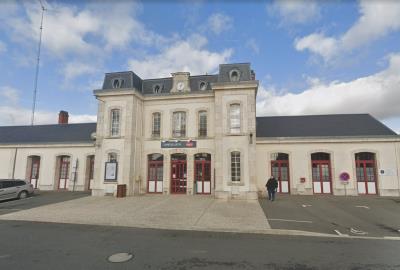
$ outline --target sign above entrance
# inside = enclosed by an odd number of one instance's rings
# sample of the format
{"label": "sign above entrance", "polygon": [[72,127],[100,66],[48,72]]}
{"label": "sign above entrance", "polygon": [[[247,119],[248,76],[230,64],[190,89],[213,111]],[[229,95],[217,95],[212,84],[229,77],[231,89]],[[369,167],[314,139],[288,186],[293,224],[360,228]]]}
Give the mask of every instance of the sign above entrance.
{"label": "sign above entrance", "polygon": [[196,148],[196,141],[188,140],[190,141],[161,141],[161,148]]}

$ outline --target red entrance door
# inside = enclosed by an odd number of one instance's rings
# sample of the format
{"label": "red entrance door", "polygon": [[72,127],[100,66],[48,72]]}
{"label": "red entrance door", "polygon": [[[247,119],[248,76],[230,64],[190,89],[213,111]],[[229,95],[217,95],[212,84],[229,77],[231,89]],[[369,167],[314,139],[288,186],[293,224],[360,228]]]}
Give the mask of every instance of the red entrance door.
{"label": "red entrance door", "polygon": [[67,187],[67,183],[69,180],[69,174],[70,160],[69,156],[64,156],[60,157],[60,166],[59,170],[60,172],[59,174],[58,189],[66,189]]}
{"label": "red entrance door", "polygon": [[209,154],[198,154],[196,155],[195,156],[195,165],[194,163],[195,171],[194,177],[196,188],[196,194],[211,194],[211,155]]}
{"label": "red entrance door", "polygon": [[40,157],[38,156],[33,156],[31,159],[31,163],[30,178],[30,182],[36,189],[38,186],[38,182],[40,166]]}
{"label": "red entrance door", "polygon": [[313,160],[312,163],[312,170],[313,188],[313,192],[316,194],[331,194],[331,188],[332,190],[331,181],[331,175],[330,160]]}
{"label": "red entrance door", "polygon": [[375,161],[373,160],[356,160],[356,172],[358,189],[358,193],[361,194],[373,194],[371,195],[377,194],[377,189],[376,172]]}
{"label": "red entrance door", "polygon": [[289,193],[290,188],[289,173],[289,164],[288,160],[273,160],[275,161],[271,161],[271,172],[274,177],[278,180],[278,192],[281,193]]}
{"label": "red entrance door", "polygon": [[176,194],[186,194],[187,186],[187,168],[186,155],[184,154],[173,154],[171,157],[171,193]]}

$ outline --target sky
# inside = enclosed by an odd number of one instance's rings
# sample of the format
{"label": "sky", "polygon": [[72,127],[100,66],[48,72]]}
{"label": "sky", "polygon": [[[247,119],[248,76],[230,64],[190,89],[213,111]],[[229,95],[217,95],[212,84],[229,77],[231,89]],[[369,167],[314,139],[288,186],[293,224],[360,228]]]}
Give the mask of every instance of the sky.
{"label": "sky", "polygon": [[[35,120],[35,124],[56,123],[59,110],[67,110],[70,115],[70,122],[96,122],[97,103],[92,90],[101,88],[105,72],[132,70],[143,79],[168,76],[176,71],[189,71],[192,75],[217,73],[219,63],[250,62],[260,83],[257,98],[257,116],[353,113],[369,113],[399,133],[400,123],[400,1],[391,0],[329,1],[300,0],[286,1],[155,1],[58,1],[42,0],[45,7]],[[40,0],[24,1],[2,0],[0,6],[0,125],[30,125],[41,14]]]}

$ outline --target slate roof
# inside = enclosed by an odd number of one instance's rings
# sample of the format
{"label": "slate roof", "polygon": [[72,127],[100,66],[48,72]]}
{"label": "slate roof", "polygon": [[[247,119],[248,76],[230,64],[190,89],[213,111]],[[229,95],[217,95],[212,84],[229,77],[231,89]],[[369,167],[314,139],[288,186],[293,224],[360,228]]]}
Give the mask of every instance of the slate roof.
{"label": "slate roof", "polygon": [[335,114],[331,115],[314,115],[292,116],[283,116],[261,117],[256,117],[256,136],[259,137],[331,137],[358,136],[398,136],[395,132],[373,117],[368,114]]}
{"label": "slate roof", "polygon": [[0,144],[30,144],[53,143],[90,143],[94,142],[91,138],[91,134],[96,131],[96,123],[81,123],[77,124],[63,124],[45,125],[23,126],[0,126]]}
{"label": "slate roof", "polygon": [[[120,72],[106,73],[104,79],[102,90],[108,91],[113,90],[134,88],[143,95],[162,95],[169,94],[173,84],[173,78],[171,77],[165,78],[141,79],[138,75],[131,71]],[[222,82],[230,82],[230,72],[235,69],[239,74],[239,81],[249,81],[253,80],[252,75],[252,71],[250,68],[250,63],[236,63],[232,64],[221,64],[219,67],[219,73],[211,75],[203,75],[189,76],[190,92],[201,92],[200,87],[200,82],[205,82],[207,86],[205,90],[211,91],[211,83]],[[113,83],[115,79],[120,80],[121,86],[116,88],[113,87]],[[154,93],[154,86],[159,85],[161,90],[159,93]]]}

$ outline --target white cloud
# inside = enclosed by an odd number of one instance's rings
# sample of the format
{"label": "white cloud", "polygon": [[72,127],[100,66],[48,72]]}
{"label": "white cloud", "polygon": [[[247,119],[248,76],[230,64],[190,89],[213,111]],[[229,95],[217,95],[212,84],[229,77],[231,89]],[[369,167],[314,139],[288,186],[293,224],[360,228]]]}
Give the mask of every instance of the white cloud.
{"label": "white cloud", "polygon": [[8,86],[2,86],[4,87],[0,87],[0,95],[2,98],[4,103],[4,100],[6,104],[16,104],[19,100],[19,94],[18,90],[12,87]]}
{"label": "white cloud", "polygon": [[214,13],[208,18],[207,22],[207,26],[214,34],[218,35],[225,31],[226,31],[230,30],[233,26],[233,19],[230,17],[222,13]]}
{"label": "white cloud", "polygon": [[315,33],[308,36],[304,37],[300,39],[296,39],[295,44],[295,46],[296,50],[301,51],[307,49],[322,56],[324,59],[328,60],[336,53],[337,47],[337,40],[333,38],[326,37],[322,34],[318,33]]}
{"label": "white cloud", "polygon": [[361,0],[359,3],[360,7],[359,10],[361,14],[357,22],[356,22],[350,27],[346,33],[338,37],[327,37],[322,33],[314,33],[308,36],[296,39],[295,44],[295,48],[300,51],[307,50],[323,57],[325,61],[329,61],[335,56],[342,52],[347,52],[369,43],[386,35],[391,32],[400,30],[400,2],[396,1],[379,1]]}
{"label": "white cloud", "polygon": [[381,119],[393,117],[400,117],[400,93],[399,89],[400,81],[400,53],[388,55],[388,67],[380,72],[366,77],[362,77],[348,82],[343,82],[335,81],[328,83],[323,83],[315,78],[310,80],[311,84],[309,88],[300,93],[280,93],[273,88],[267,88],[260,87],[257,102],[257,111],[259,115],[290,115],[313,114],[344,113],[369,113]]}
{"label": "white cloud", "polygon": [[259,46],[257,42],[254,38],[250,38],[252,39],[248,39],[246,43],[246,47],[250,49],[253,53],[258,54],[259,54],[260,50]]}
{"label": "white cloud", "polygon": [[[67,3],[45,3],[47,10],[44,15],[43,38],[43,47],[48,49],[54,56],[61,57],[65,56],[66,54],[91,55],[95,54],[99,55],[104,53],[103,49],[109,50],[123,48],[133,43],[149,45],[156,45],[167,41],[165,38],[147,29],[136,17],[137,10],[140,10],[140,6],[134,2],[120,1],[116,3],[106,2],[99,4],[88,3],[85,7],[79,9],[74,5]],[[25,13],[25,16],[15,16],[15,12],[6,16],[0,20],[11,29],[14,39],[20,42],[32,41],[37,42],[40,29],[41,9],[37,1],[25,3],[20,9]]]}
{"label": "white cloud", "polygon": [[6,52],[7,51],[7,47],[5,43],[1,41],[0,42],[0,53]]}
{"label": "white cloud", "polygon": [[97,66],[93,63],[86,63],[75,61],[74,62],[70,62],[65,65],[63,72],[64,76],[67,81],[86,74],[92,74],[98,71],[98,70]]}
{"label": "white cloud", "polygon": [[227,62],[233,53],[233,49],[227,49],[221,52],[211,52],[204,48],[207,43],[207,39],[205,37],[198,35],[194,35],[185,40],[180,40],[162,50],[160,54],[146,56],[144,59],[132,59],[128,61],[129,68],[143,78],[154,78],[167,76],[169,77],[172,72],[181,71],[189,71],[193,74],[202,74],[215,72],[220,64]]}
{"label": "white cloud", "polygon": [[316,1],[314,0],[275,0],[272,5],[267,6],[267,11],[272,15],[278,15],[281,21],[281,25],[289,26],[295,24],[304,24],[316,20],[320,18],[320,10],[318,5]]}

